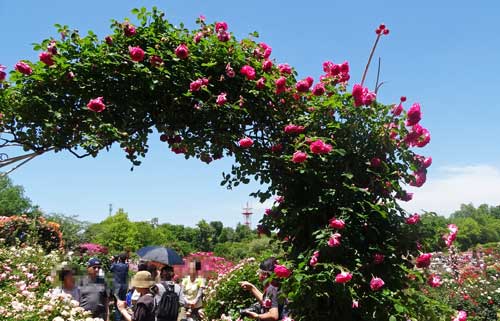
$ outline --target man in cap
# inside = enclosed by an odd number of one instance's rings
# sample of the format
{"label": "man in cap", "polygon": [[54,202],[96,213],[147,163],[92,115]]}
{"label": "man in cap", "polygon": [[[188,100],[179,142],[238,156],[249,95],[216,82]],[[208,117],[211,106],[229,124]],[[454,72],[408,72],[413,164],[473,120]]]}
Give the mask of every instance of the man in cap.
{"label": "man in cap", "polygon": [[95,258],[91,258],[87,263],[87,275],[82,278],[79,285],[80,289],[80,306],[84,309],[91,312],[93,318],[101,318],[106,321],[109,321],[109,292],[104,281],[97,276],[101,268],[101,263],[99,259]]}

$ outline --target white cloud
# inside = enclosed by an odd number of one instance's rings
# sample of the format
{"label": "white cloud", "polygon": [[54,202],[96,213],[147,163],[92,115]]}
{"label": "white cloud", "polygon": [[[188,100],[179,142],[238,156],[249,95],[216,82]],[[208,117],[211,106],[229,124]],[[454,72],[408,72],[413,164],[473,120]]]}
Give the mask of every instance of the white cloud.
{"label": "white cloud", "polygon": [[443,167],[436,170],[431,168],[428,177],[427,182],[422,188],[410,190],[414,193],[413,200],[407,203],[401,204],[405,209],[411,212],[428,211],[433,211],[441,215],[447,216],[458,209],[462,203],[471,203],[477,206],[484,203],[491,205],[500,205],[500,167],[496,167],[491,165],[473,165],[475,166],[451,167]]}

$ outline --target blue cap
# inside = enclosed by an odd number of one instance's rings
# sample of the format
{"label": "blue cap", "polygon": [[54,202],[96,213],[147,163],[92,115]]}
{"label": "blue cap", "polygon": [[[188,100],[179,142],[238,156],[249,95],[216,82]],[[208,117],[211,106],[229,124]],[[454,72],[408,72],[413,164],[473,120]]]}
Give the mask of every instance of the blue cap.
{"label": "blue cap", "polygon": [[97,258],[91,258],[87,263],[87,267],[93,267],[91,266],[101,265],[101,261]]}

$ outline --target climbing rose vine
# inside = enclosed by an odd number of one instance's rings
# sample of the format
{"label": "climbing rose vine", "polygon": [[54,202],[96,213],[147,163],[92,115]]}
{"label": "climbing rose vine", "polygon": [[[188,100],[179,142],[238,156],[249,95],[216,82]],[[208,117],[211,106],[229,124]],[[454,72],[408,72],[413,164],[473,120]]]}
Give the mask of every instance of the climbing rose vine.
{"label": "climbing rose vine", "polygon": [[[263,201],[279,194],[278,200],[260,222],[259,233],[274,233],[286,252],[277,271],[295,320],[377,320],[421,318],[427,304],[414,304],[416,298],[408,296],[416,278],[408,278],[419,254],[417,233],[410,233],[419,226],[417,217],[409,218],[397,201],[410,201],[413,195],[405,190],[408,185],[423,186],[431,159],[415,153],[430,142],[430,133],[422,124],[423,107],[416,102],[406,111],[406,97],[395,104],[381,104],[376,93],[361,82],[350,88],[348,82],[352,77],[348,63],[318,62],[318,69],[323,68],[324,74],[318,79],[307,76],[298,80],[292,66],[271,59],[272,49],[268,44],[255,42],[256,33],[238,41],[225,21],[209,24],[200,18],[196,30],[175,26],[166,20],[163,13],[155,8],[151,11],[134,9],[138,21],[113,21],[111,33],[100,40],[92,31],[85,36],[65,26],[58,26],[58,33],[63,37],[47,39],[33,47],[40,52],[40,62],[19,61],[6,78],[4,66],[0,66],[0,108],[3,132],[10,135],[11,141],[37,153],[67,151],[78,157],[94,156],[115,144],[123,148],[124,156],[137,167],[148,152],[150,138],[159,139],[175,153],[207,163],[227,156],[235,160],[229,173],[223,173],[222,184],[230,188],[256,180],[263,188],[251,194]],[[450,246],[457,234],[452,226],[445,240]],[[382,24],[377,30],[377,40],[390,32]],[[427,261],[421,259],[419,265],[425,266]]]}

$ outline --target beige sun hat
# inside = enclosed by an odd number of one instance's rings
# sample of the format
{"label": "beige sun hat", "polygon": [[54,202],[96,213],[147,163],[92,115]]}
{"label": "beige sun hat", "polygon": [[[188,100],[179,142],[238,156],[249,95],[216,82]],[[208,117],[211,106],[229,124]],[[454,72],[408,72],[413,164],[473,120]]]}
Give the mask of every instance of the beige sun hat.
{"label": "beige sun hat", "polygon": [[148,288],[152,287],[155,283],[152,278],[150,272],[146,271],[140,271],[135,274],[133,278],[132,277],[131,285],[136,288]]}

